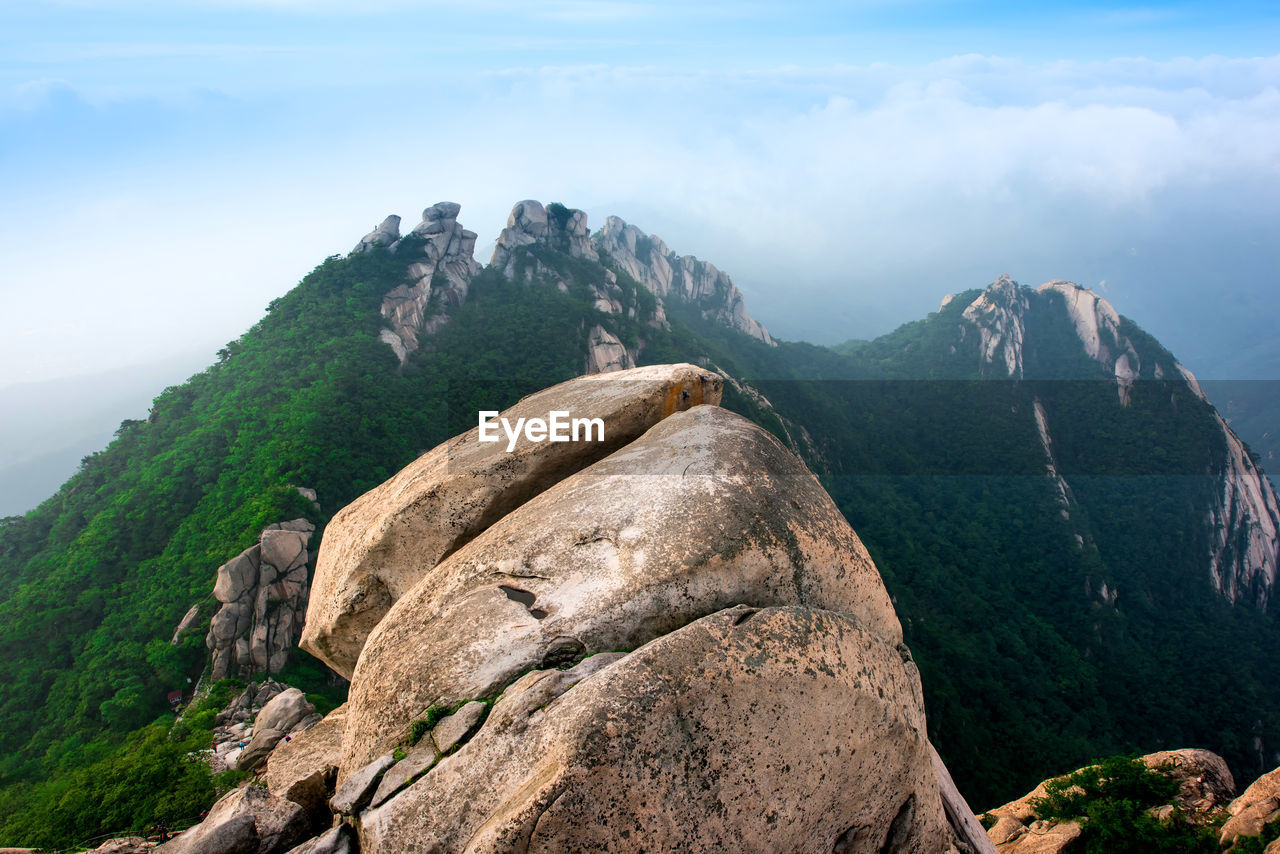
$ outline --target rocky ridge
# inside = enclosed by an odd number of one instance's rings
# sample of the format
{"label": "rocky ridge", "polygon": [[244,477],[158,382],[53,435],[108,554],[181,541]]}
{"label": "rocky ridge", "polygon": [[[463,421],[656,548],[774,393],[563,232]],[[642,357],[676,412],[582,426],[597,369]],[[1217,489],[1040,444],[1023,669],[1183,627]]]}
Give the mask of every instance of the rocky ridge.
{"label": "rocky ridge", "polygon": [[746,313],[744,299],[728,275],[711,264],[691,256],[678,256],[658,237],[649,234],[615,216],[609,216],[594,239],[595,245],[609,256],[613,262],[661,299],[676,298],[700,305],[705,317],[721,322],[771,346],[775,343],[766,329]]}
{"label": "rocky ridge", "polygon": [[424,209],[420,223],[403,239],[399,234],[400,217],[391,215],[356,245],[352,253],[369,251],[376,247],[383,247],[392,252],[405,252],[412,260],[408,268],[409,281],[395,288],[384,296],[381,312],[392,324],[380,333],[380,338],[393,348],[402,365],[419,345],[419,334],[430,334],[447,321],[447,309],[461,304],[466,298],[470,280],[481,269],[473,257],[477,235],[461,226],[456,219],[462,206],[452,202],[441,202]]}
{"label": "rocky ridge", "polygon": [[[634,278],[658,299],[651,310],[642,307],[619,285],[615,271],[604,268],[602,281],[588,283],[594,308],[604,314],[642,320],[654,328],[667,327],[664,299],[676,299],[696,304],[707,319],[727,325],[771,346],[774,342],[765,328],[746,313],[744,299],[728,275],[710,263],[672,253],[661,239],[647,234],[615,217],[608,218],[603,229],[592,238],[585,211],[525,199],[515,204],[498,239],[489,265],[510,279],[546,277],[566,293],[570,286],[554,268],[519,251],[539,246],[592,262],[607,261]],[[409,281],[390,291],[383,300],[382,313],[392,325],[380,335],[404,365],[423,335],[430,335],[448,320],[448,311],[465,301],[471,280],[480,268],[472,257],[477,236],[456,223],[460,205],[443,201],[424,210],[422,222],[405,238],[400,237],[400,217],[389,216],[355,245],[353,254],[383,248],[391,252],[412,252],[423,257],[409,266]],[[606,321],[586,329],[588,353],[584,371],[593,374],[636,367],[639,349],[626,346]]]}
{"label": "rocky ridge", "polygon": [[[1141,354],[1133,340],[1122,331],[1122,318],[1109,302],[1089,289],[1057,279],[1030,291],[1003,274],[965,307],[956,334],[957,346],[975,327],[979,336],[979,361],[984,374],[1013,379],[1025,378],[1025,349],[1036,344],[1027,337],[1027,320],[1034,313],[1064,311],[1084,354],[1114,378],[1120,405],[1130,406],[1134,384],[1142,379],[1182,382],[1201,402],[1209,403],[1192,372],[1163,353]],[[1226,455],[1218,496],[1206,519],[1214,534],[1206,568],[1214,588],[1231,603],[1248,602],[1266,610],[1280,570],[1280,502],[1271,483],[1257,467],[1243,443],[1216,411],[1213,416],[1221,429]],[[1044,407],[1037,401],[1034,412],[1038,431],[1045,450],[1047,474],[1054,480],[1064,514],[1069,518],[1072,499],[1070,487],[1059,473]],[[955,295],[945,298],[939,310],[947,309]],[[1085,537],[1076,534],[1083,547]]]}

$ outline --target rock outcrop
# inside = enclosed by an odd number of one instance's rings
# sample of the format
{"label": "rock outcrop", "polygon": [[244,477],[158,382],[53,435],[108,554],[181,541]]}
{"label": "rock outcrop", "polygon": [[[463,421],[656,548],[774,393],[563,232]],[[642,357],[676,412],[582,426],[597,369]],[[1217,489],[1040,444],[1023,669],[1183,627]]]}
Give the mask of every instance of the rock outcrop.
{"label": "rock outcrop", "polygon": [[773,341],[767,330],[747,314],[743,297],[728,275],[711,264],[691,256],[680,256],[671,251],[660,238],[646,233],[615,216],[609,216],[594,240],[597,247],[608,255],[616,265],[662,300],[673,298],[694,303],[700,307],[705,317],[725,324],[772,346]]}
{"label": "rock outcrop", "polygon": [[501,415],[513,423],[521,417],[547,417],[551,410],[568,411],[576,418],[599,418],[603,423],[604,441],[534,442],[522,436],[509,454],[505,437],[497,443],[480,443],[477,428],[429,452],[385,483],[341,510],[329,523],[317,562],[312,599],[301,646],[349,679],[367,637],[389,608],[442,560],[507,513],[570,474],[620,448],[669,415],[701,403],[719,403],[722,385],[718,376],[690,365],[673,365],[579,378],[530,396]]}
{"label": "rock outcrop", "polygon": [[1257,468],[1242,442],[1216,411],[1215,416],[1223,431],[1227,452],[1220,497],[1210,509],[1207,520],[1212,530],[1210,573],[1215,588],[1230,602],[1248,602],[1265,611],[1268,607],[1280,572],[1280,504],[1271,481]]}
{"label": "rock outcrop", "polygon": [[300,634],[308,603],[308,541],[315,526],[304,518],[264,528],[257,543],[218,569],[214,595],[221,606],[212,619],[205,643],[212,652],[211,680],[216,681],[233,676],[246,676],[256,672],[276,673],[283,668]]}
{"label": "rock outcrop", "polygon": [[391,247],[399,241],[401,217],[393,214],[388,216],[372,231],[364,236],[352,250],[352,254],[370,251],[376,247]]}
{"label": "rock outcrop", "polygon": [[[358,652],[347,707],[316,725],[324,747],[312,752],[308,732],[273,751],[266,767],[270,791],[286,795],[301,779],[326,780],[339,728],[343,740],[327,807],[358,833],[360,851],[523,852],[722,850],[727,839],[746,850],[957,852],[974,819],[928,743],[919,677],[878,574],[862,545],[814,476],[771,435],[737,415],[693,401],[719,398],[719,377],[683,364],[579,379],[523,400],[519,413],[588,404],[593,387],[611,410],[650,424],[589,466],[578,456],[550,465],[529,447],[514,449],[510,472],[482,454],[450,467],[448,453],[465,454],[470,433],[435,451],[435,466],[397,476],[358,512],[341,511],[329,531],[350,531],[340,549],[368,577],[399,552],[406,560],[379,584],[405,585]],[[330,587],[339,602],[323,602],[318,581],[313,607],[350,606],[340,583]],[[646,380],[639,395],[616,389],[618,378]],[[354,533],[379,526],[380,538],[363,543]]]}
{"label": "rock outcrop", "polygon": [[[1133,382],[1141,375],[1142,361],[1133,342],[1121,330],[1121,318],[1111,304],[1091,290],[1070,282],[1055,280],[1041,285],[1033,292],[1020,286],[1006,274],[998,278],[963,310],[963,317],[978,328],[980,336],[979,352],[981,365],[990,367],[997,377],[1022,378],[1024,374],[1024,352],[1028,313],[1050,311],[1050,306],[1059,302],[1086,355],[1114,377],[1122,405],[1128,405]],[[940,309],[944,308],[954,299],[954,294],[943,301]],[[1152,372],[1162,374],[1163,370],[1156,364]]]}
{"label": "rock outcrop", "polygon": [[1028,299],[1013,280],[1005,273],[965,308],[962,316],[978,328],[980,336],[980,359],[983,365],[992,365],[1005,376],[1019,378],[1023,375],[1023,348],[1025,333],[1025,316],[1029,308]]}
{"label": "rock outcrop", "polygon": [[346,724],[346,708],[345,703],[314,725],[283,743],[279,743],[269,755],[262,780],[271,793],[300,805],[311,815],[328,819],[327,800],[335,785],[343,731]]}
{"label": "rock outcrop", "polygon": [[1056,280],[1039,286],[1037,293],[1059,295],[1062,299],[1069,317],[1088,356],[1114,374],[1121,403],[1128,406],[1133,382],[1139,377],[1143,365],[1133,342],[1121,332],[1119,315],[1111,304],[1091,290],[1067,281]]}
{"label": "rock outcrop", "polygon": [[381,331],[380,338],[391,346],[403,365],[419,345],[419,335],[432,333],[448,320],[447,308],[459,306],[465,299],[471,279],[481,268],[473,257],[477,235],[461,226],[457,220],[461,205],[451,202],[440,202],[425,209],[420,223],[403,239],[398,238],[399,217],[389,217],[357,246],[355,251],[366,251],[374,246],[385,246],[391,251],[405,254],[411,261],[407,269],[409,281],[385,294],[381,308],[382,315],[390,321],[391,328]]}
{"label": "rock outcrop", "polygon": [[[1182,813],[1183,819],[1194,824],[1205,824],[1219,815],[1235,794],[1235,784],[1225,760],[1210,751],[1198,749],[1182,749],[1148,754],[1140,759],[1149,769],[1161,771],[1178,782],[1180,789],[1166,809],[1170,814],[1176,806]],[[987,833],[1001,854],[1067,854],[1084,830],[1077,821],[1051,821],[1040,819],[1034,803],[1048,794],[1047,785],[1071,775],[1063,775],[1043,782],[1025,796],[988,812],[987,816],[997,820]]]}
{"label": "rock outcrop", "polygon": [[939,798],[926,738],[918,678],[896,649],[852,616],[802,607],[757,609],[739,606],[701,618],[600,669],[541,706],[516,686],[496,702],[489,722],[466,745],[396,797],[361,816],[361,852],[420,850],[488,852],[723,851],[726,840],[745,851],[946,851],[952,839]]}
{"label": "rock outcrop", "polygon": [[526,200],[516,203],[509,216],[506,226],[499,236],[489,265],[503,271],[508,278],[516,277],[515,251],[518,247],[541,244],[574,257],[598,260],[598,253],[591,241],[585,212],[554,203],[546,207],[536,200]]}
{"label": "rock outcrop", "polygon": [[263,707],[254,720],[252,737],[237,759],[236,767],[242,770],[255,770],[266,761],[267,757],[280,742],[295,732],[301,732],[308,725],[319,720],[313,717],[315,709],[298,688],[289,688],[273,698]]}
{"label": "rock outcrop", "polygon": [[310,833],[310,825],[303,809],[296,804],[270,794],[264,787],[250,785],[230,791],[215,804],[201,823],[156,849],[157,854],[279,854],[306,840]]}
{"label": "rock outcrop", "polygon": [[1226,808],[1230,816],[1221,828],[1220,841],[1224,847],[1234,846],[1238,838],[1258,836],[1268,824],[1280,819],[1280,769],[1275,769],[1254,782]]}
{"label": "rock outcrop", "polygon": [[817,480],[773,436],[737,415],[713,406],[700,406],[669,416],[626,447],[521,505],[431,570],[393,606],[369,638],[353,677],[348,703],[359,728],[348,727],[341,774],[350,773],[405,738],[411,723],[433,705],[450,707],[469,698],[493,698],[524,671],[569,663],[593,653],[638,647],[700,617],[743,602],[758,607],[796,604],[850,614],[892,647],[901,641],[901,631],[880,578],[859,540]]}
{"label": "rock outcrop", "polygon": [[597,324],[590,331],[588,337],[588,353],[585,373],[590,374],[606,373],[635,368],[635,354],[627,350],[622,341],[602,326]]}

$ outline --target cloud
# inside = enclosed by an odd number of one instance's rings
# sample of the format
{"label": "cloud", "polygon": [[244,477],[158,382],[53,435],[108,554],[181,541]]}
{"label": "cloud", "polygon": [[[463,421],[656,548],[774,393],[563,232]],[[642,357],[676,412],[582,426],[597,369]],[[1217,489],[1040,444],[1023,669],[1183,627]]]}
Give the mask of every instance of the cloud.
{"label": "cloud", "polygon": [[[1280,226],[1280,57],[1031,63],[1002,57],[967,55],[915,66],[877,64],[693,69],[664,64],[509,65],[476,71],[440,63],[329,87],[311,83],[286,100],[224,94],[214,110],[201,98],[171,106],[159,118],[128,100],[98,100],[97,115],[143,116],[151,125],[128,122],[129,160],[109,156],[113,122],[69,158],[56,147],[0,174],[13,189],[0,206],[12,250],[0,264],[0,294],[55,292],[94,311],[74,344],[49,333],[49,349],[108,352],[113,310],[132,341],[171,342],[155,330],[184,329],[174,317],[197,317],[209,336],[228,341],[274,296],[325,255],[345,251],[386,213],[415,214],[441,198],[463,203],[462,222],[491,241],[515,199],[532,197],[586,208],[596,226],[611,212],[664,237],[674,250],[710,259],[735,276],[753,313],[786,337],[831,340],[877,334],[934,308],[941,294],[983,284],[1005,269],[1031,285],[1055,277],[1106,283],[1111,299],[1182,354],[1196,342],[1274,326],[1275,229]],[[93,240],[68,243],[47,222],[79,228],[94,199],[117,199],[125,189],[138,206],[92,216]],[[79,87],[30,83],[24,128],[39,121],[41,91],[90,99]],[[1214,306],[1214,282],[1242,293],[1240,313]],[[38,351],[14,346],[0,355],[7,363]],[[52,266],[21,247],[36,247],[60,260]],[[86,287],[121,299],[80,299]]]}

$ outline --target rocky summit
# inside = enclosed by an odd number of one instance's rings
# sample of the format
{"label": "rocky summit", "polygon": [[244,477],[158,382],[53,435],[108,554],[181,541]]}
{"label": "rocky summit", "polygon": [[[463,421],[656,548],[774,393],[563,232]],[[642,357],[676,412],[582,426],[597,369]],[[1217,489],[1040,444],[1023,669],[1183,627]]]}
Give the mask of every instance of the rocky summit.
{"label": "rocky summit", "polygon": [[[283,839],[329,851],[339,844],[370,852],[721,851],[728,845],[755,851],[846,852],[991,850],[928,741],[920,678],[875,565],[815,477],[769,433],[719,406],[720,377],[689,365],[667,365],[581,378],[525,398],[512,412],[552,408],[599,414],[611,443],[593,451],[527,443],[507,453],[480,448],[474,431],[454,438],[339,513],[329,528],[308,616],[308,644],[352,668],[350,701],[267,755],[264,791],[228,795],[176,850],[223,851],[211,839],[239,839],[256,826],[259,852],[282,850]],[[262,710],[260,717],[284,717],[287,692]],[[325,832],[304,843],[295,828],[307,824]],[[269,721],[256,731],[283,731]]]}

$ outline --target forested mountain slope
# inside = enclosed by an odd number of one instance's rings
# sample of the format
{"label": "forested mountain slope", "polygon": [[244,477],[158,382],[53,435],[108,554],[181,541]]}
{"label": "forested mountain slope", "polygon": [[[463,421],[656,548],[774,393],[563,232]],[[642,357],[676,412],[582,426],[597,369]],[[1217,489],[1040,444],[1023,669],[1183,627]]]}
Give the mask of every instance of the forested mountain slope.
{"label": "forested mountain slope", "polygon": [[[746,314],[742,296],[725,273],[613,217],[593,236],[581,211],[521,201],[484,269],[471,256],[477,237],[458,225],[458,205],[437,204],[403,237],[393,216],[364,238],[349,256],[328,258],[203,372],[158,396],[147,420],[123,423],[115,439],[38,509],[0,528],[0,784],[0,841],[51,844],[92,826],[92,817],[60,835],[36,830],[71,821],[68,788],[128,785],[91,770],[126,765],[121,740],[167,714],[164,696],[204,662],[203,631],[171,646],[174,625],[193,604],[208,603],[217,567],[254,542],[265,524],[302,516],[316,523],[312,555],[329,515],[447,437],[473,426],[478,409],[502,409],[525,394],[583,372],[675,361],[697,362],[726,374],[725,403],[778,435],[818,473],[876,559],[923,677],[931,736],[974,806],[1007,800],[1048,775],[1112,752],[1198,745],[1222,752],[1243,780],[1276,763],[1280,741],[1280,632],[1270,604],[1276,576],[1277,501],[1246,451],[1164,348],[1089,292],[1058,282],[1032,292],[1007,279],[952,297],[938,312],[872,342],[831,349],[778,341]],[[180,807],[138,802],[118,811],[144,821]],[[297,679],[323,684],[319,665],[298,652]],[[315,489],[320,509],[298,494],[298,486]]]}

